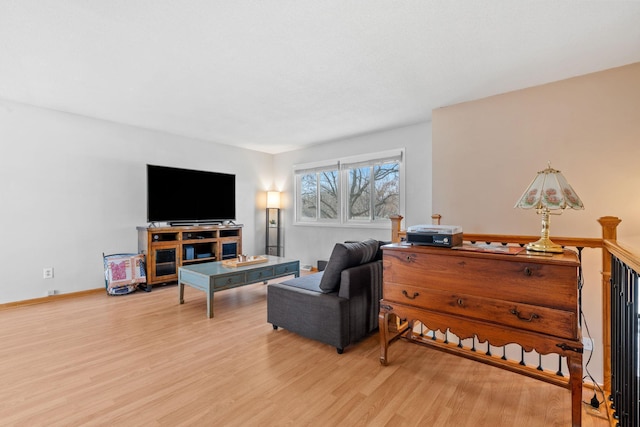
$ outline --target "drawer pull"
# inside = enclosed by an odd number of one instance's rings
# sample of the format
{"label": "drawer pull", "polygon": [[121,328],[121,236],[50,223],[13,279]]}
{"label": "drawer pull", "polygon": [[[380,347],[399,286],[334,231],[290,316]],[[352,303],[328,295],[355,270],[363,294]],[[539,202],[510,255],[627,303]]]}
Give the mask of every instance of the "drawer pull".
{"label": "drawer pull", "polygon": [[410,299],[415,299],[418,295],[419,297],[419,293],[415,292],[414,291],[413,296],[409,296],[408,292],[405,290],[403,290],[402,293],[404,296]]}
{"label": "drawer pull", "polygon": [[530,267],[526,267],[525,266],[524,273],[526,276],[530,276],[532,275],[532,271]]}
{"label": "drawer pull", "polygon": [[457,303],[459,306],[463,306],[464,302],[463,299],[459,298],[457,301]]}
{"label": "drawer pull", "polygon": [[535,313],[532,313],[530,317],[528,318],[520,316],[520,312],[516,309],[511,309],[510,312],[511,314],[515,315],[518,319],[526,322],[530,322],[534,319],[538,319],[539,317],[540,316]]}
{"label": "drawer pull", "polygon": [[415,254],[411,254],[406,256],[406,261],[410,263],[413,262],[415,262],[416,255]]}

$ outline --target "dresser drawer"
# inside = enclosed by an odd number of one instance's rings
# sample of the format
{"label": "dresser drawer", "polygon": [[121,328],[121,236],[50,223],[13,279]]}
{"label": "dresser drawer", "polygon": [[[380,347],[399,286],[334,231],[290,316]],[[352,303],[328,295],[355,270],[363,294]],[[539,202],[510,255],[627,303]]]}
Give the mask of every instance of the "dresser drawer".
{"label": "dresser drawer", "polygon": [[428,289],[423,287],[384,282],[383,293],[386,301],[399,303],[438,312],[486,321],[506,326],[569,339],[577,339],[577,321],[575,313],[568,311],[510,301],[501,299],[491,299],[457,292]]}
{"label": "dresser drawer", "polygon": [[577,266],[571,265],[533,262],[524,257],[506,255],[501,258],[493,257],[474,256],[455,250],[441,250],[437,253],[423,252],[409,248],[401,251],[385,251],[383,260],[385,281],[393,283],[444,291],[454,289],[458,292],[479,297],[492,298],[544,306],[570,311],[577,311]]}

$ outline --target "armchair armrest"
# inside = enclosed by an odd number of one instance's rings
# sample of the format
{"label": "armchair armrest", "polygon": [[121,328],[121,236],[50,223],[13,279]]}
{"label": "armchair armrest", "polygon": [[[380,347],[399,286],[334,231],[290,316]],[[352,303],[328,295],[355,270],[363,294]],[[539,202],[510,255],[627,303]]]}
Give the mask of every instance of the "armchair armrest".
{"label": "armchair armrest", "polygon": [[375,261],[364,264],[343,270],[341,274],[341,281],[338,296],[349,300],[350,310],[350,314],[351,336],[361,338],[378,327],[379,302],[382,296],[382,261]]}

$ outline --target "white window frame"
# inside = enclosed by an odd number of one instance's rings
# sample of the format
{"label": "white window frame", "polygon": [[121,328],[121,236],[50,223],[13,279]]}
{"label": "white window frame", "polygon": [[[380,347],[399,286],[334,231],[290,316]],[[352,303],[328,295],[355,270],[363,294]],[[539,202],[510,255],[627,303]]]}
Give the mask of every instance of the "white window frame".
{"label": "white window frame", "polygon": [[[405,205],[405,171],[404,164],[405,148],[391,150],[317,162],[294,165],[293,169],[294,181],[294,225],[307,226],[381,228],[388,228],[390,219],[348,220],[348,175],[349,167],[359,166],[371,166],[392,161],[398,161],[399,167],[400,192],[399,197],[399,215],[404,215]],[[317,217],[313,219],[301,219],[301,192],[300,181],[302,175],[312,172],[318,172],[337,169],[339,177],[338,186],[339,190],[338,205],[339,219],[324,219]],[[319,206],[320,200],[317,200],[317,206]]]}

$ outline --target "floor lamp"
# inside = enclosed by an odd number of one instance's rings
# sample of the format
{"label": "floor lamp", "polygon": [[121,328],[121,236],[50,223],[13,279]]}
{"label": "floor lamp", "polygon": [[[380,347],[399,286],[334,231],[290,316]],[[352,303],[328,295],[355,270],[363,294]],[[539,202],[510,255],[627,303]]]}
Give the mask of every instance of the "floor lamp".
{"label": "floor lamp", "polygon": [[267,255],[283,256],[283,249],[281,243],[281,226],[280,203],[280,192],[276,191],[267,191],[266,218],[266,246],[265,250]]}

